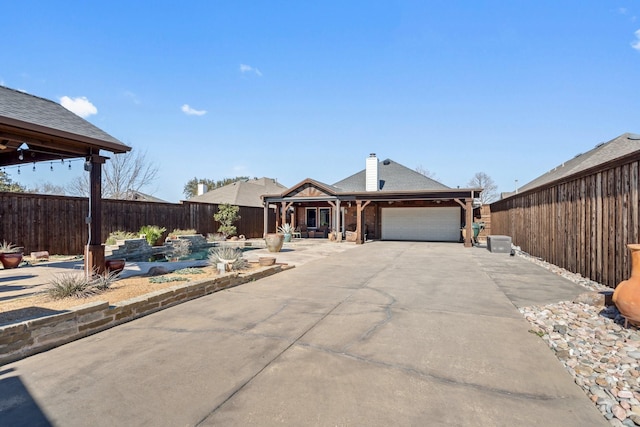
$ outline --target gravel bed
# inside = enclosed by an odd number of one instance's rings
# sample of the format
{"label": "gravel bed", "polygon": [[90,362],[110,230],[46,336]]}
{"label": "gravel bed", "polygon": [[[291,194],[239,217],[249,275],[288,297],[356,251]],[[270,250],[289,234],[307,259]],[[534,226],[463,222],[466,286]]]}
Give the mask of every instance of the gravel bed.
{"label": "gravel bed", "polygon": [[[566,369],[573,377],[577,385],[583,389],[609,423],[614,426],[640,426],[640,334],[637,328],[633,326],[624,327],[624,318],[619,313],[615,306],[596,306],[580,302],[565,301],[543,306],[533,306],[520,308],[521,313],[532,325],[530,332],[538,335],[546,342]],[[524,253],[518,247],[514,247],[516,254],[584,287],[586,292],[613,291],[603,285]]]}

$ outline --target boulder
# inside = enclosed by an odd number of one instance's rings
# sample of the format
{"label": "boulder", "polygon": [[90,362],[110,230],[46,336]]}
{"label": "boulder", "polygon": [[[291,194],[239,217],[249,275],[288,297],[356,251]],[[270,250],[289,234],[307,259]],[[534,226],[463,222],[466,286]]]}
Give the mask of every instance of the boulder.
{"label": "boulder", "polygon": [[160,266],[155,266],[150,268],[147,274],[150,276],[155,276],[164,275],[170,273],[170,272],[166,267]]}

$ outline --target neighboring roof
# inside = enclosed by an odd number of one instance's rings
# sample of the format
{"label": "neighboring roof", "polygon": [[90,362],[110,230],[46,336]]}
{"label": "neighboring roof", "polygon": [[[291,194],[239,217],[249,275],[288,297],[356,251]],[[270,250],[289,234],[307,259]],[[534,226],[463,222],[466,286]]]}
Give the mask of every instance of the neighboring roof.
{"label": "neighboring roof", "polygon": [[[409,191],[432,190],[441,190],[450,188],[443,184],[391,160],[387,159],[379,162],[378,166],[379,186],[379,191]],[[333,184],[333,186],[338,188],[343,192],[360,192],[366,190],[366,168],[359,172]]]}
{"label": "neighboring roof", "polygon": [[628,133],[626,133],[608,142],[599,144],[590,151],[576,155],[573,159],[567,161],[519,188],[517,192],[520,193],[570,176],[636,152],[640,152],[640,135]]}
{"label": "neighboring roof", "polygon": [[2,86],[0,88],[0,165],[7,165],[23,163],[18,158],[18,149],[25,143],[29,146],[30,156],[23,162],[30,162],[64,158],[81,157],[90,154],[97,154],[102,150],[118,153],[129,152],[131,148],[56,102]]}
{"label": "neighboring roof", "polygon": [[278,183],[275,179],[263,177],[264,178],[244,181],[238,181],[210,191],[202,195],[192,197],[188,201],[193,202],[220,204],[227,203],[232,205],[254,207],[262,207],[263,203],[261,197],[264,194],[279,194],[286,190],[286,187]]}
{"label": "neighboring roof", "polygon": [[167,201],[138,191],[132,190],[128,190],[126,194],[126,200],[144,201],[148,202],[167,203],[171,203]]}

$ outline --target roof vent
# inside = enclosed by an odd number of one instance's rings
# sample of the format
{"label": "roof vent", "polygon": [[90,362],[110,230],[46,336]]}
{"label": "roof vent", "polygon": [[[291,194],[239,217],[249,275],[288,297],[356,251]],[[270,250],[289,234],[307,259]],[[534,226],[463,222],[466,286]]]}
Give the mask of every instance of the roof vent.
{"label": "roof vent", "polygon": [[574,158],[576,158],[582,155],[584,153],[579,153],[575,155]]}
{"label": "roof vent", "polygon": [[375,153],[371,153],[366,160],[366,167],[365,171],[366,175],[365,182],[365,191],[378,191],[378,160]]}
{"label": "roof vent", "polygon": [[385,159],[383,162],[384,165],[389,165],[391,162],[391,160],[389,159]]}
{"label": "roof vent", "polygon": [[604,145],[606,143],[602,142],[598,144],[593,148],[598,148]]}
{"label": "roof vent", "polygon": [[638,134],[629,134],[628,139],[633,140],[640,140],[640,135]]}

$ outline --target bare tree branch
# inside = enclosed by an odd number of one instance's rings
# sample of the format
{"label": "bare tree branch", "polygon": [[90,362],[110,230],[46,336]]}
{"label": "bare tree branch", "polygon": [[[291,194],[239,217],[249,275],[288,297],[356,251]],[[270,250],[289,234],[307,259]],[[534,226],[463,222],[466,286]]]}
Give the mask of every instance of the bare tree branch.
{"label": "bare tree branch", "polygon": [[[113,155],[105,164],[103,168],[102,179],[102,197],[114,199],[127,199],[133,197],[133,192],[139,192],[152,184],[157,177],[158,173],[158,168],[147,160],[146,152],[136,152],[132,151],[127,153]],[[71,195],[88,196],[90,187],[89,174],[85,172],[82,176],[78,177],[67,186],[67,190]]]}
{"label": "bare tree branch", "polygon": [[493,180],[490,176],[483,172],[477,172],[470,180],[467,185],[473,188],[483,188],[480,198],[482,204],[487,204],[492,202],[496,200],[498,196],[497,191],[497,186]]}

